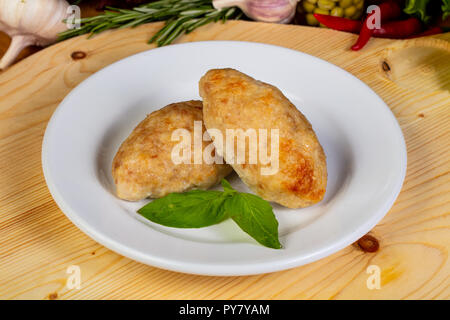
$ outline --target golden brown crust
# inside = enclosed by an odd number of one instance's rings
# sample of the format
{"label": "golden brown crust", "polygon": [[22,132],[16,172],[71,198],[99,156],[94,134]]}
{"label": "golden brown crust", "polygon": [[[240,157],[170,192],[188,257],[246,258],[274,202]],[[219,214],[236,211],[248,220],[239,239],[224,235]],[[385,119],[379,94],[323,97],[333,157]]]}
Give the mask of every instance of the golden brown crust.
{"label": "golden brown crust", "polygon": [[[219,129],[225,135],[226,129],[268,129],[279,129],[279,171],[273,175],[261,175],[262,164],[231,164],[234,169],[245,183],[255,192],[267,200],[276,202],[290,208],[305,207],[318,202],[323,199],[325,193],[327,181],[327,172],[325,155],[311,125],[301,112],[275,87],[256,80],[236,70],[230,69],[215,69],[207,72],[201,79],[199,84],[200,94],[203,99],[203,115],[206,128],[212,128]],[[232,162],[225,150],[217,150],[227,162]],[[267,145],[270,151],[270,138]]]}
{"label": "golden brown crust", "polygon": [[[172,192],[182,192],[193,188],[206,189],[216,184],[225,176],[232,171],[231,167],[225,164],[176,164],[172,161],[171,154],[173,147],[180,141],[172,141],[172,131],[182,128],[189,130],[193,140],[194,121],[202,121],[202,103],[198,101],[188,101],[169,105],[148,115],[133,131],[120,147],[112,163],[112,172],[118,197],[128,200],[138,200],[148,197],[157,198],[162,197]],[[202,142],[204,148],[212,142]],[[205,131],[204,125],[201,130]]]}

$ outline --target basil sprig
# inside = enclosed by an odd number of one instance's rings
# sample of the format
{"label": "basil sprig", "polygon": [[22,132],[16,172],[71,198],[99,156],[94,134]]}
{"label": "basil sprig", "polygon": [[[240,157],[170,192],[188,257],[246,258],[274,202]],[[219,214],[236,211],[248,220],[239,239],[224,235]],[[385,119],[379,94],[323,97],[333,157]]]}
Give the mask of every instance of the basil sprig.
{"label": "basil sprig", "polygon": [[141,215],[151,221],[165,226],[179,228],[200,228],[216,224],[230,217],[244,231],[261,244],[267,247],[277,249],[282,248],[278,238],[278,222],[269,203],[261,198],[255,195],[247,193],[241,193],[232,188],[228,182],[223,178],[221,183],[224,191],[212,191],[194,190],[183,193],[172,193],[162,198],[154,200],[138,210]]}

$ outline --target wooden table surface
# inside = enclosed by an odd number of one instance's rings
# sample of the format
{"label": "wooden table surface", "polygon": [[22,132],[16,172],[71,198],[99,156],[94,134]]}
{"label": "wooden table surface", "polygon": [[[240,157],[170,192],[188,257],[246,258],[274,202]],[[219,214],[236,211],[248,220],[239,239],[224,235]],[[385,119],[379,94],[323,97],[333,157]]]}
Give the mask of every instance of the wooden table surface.
{"label": "wooden table surface", "polygon": [[[316,28],[233,21],[225,24],[208,25],[177,41],[182,42],[213,39],[263,42],[296,49],[322,58],[347,70],[365,82],[386,101],[401,125],[408,148],[408,168],[404,187],[389,214],[369,233],[378,240],[380,247],[376,253],[365,252],[354,244],[320,261],[286,271],[260,275],[235,277],[212,277],[183,274],[159,269],[132,261],[109,250],[92,240],[73,225],[58,208],[47,189],[41,169],[41,144],[47,122],[60,101],[81,81],[103,67],[132,54],[150,49],[146,42],[161,24],[145,25],[138,28],[104,33],[90,40],[80,37],[66,41],[37,52],[0,74],[0,299],[30,298],[35,299],[295,299],[416,299],[448,299],[450,295],[450,198],[450,34],[414,40],[400,41],[374,39],[362,52],[351,52],[348,48],[355,39],[354,35]],[[381,289],[371,289],[366,286],[369,275],[365,272],[370,265],[378,266],[381,273]],[[68,268],[73,265],[78,266],[81,272],[81,289],[67,288]],[[87,53],[84,59],[74,60],[71,56],[75,50]]]}

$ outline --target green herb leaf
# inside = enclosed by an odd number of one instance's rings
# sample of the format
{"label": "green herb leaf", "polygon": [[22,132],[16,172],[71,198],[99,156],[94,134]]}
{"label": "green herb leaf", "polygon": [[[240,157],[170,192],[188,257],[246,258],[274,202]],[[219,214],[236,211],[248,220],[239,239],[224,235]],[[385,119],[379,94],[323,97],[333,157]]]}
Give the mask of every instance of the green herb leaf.
{"label": "green herb leaf", "polygon": [[450,17],[450,0],[442,0],[442,4],[441,8],[443,13],[442,19],[445,20],[449,15]]}
{"label": "green herb leaf", "polygon": [[437,11],[440,9],[442,12],[442,20],[445,20],[450,14],[450,0],[442,0],[440,8],[438,3],[434,1],[432,2],[429,0],[406,0],[404,12],[410,15],[414,16],[418,18],[425,23],[430,23],[432,16],[428,13],[431,12]]}
{"label": "green herb leaf", "polygon": [[239,226],[244,231],[261,244],[267,247],[277,249],[282,248],[278,238],[278,222],[269,203],[256,195],[245,193],[236,193],[225,202],[225,210]]}
{"label": "green herb leaf", "polygon": [[222,179],[221,183],[224,191],[210,191],[194,190],[183,193],[172,193],[162,198],[155,200],[138,210],[141,215],[154,222],[168,227],[187,228],[199,228],[208,226],[219,223],[231,216],[241,229],[247,233],[257,241],[264,246],[277,249],[282,248],[278,238],[278,223],[273,212],[271,205],[266,201],[256,195],[245,193],[240,193],[234,189],[232,187],[227,180]]}
{"label": "green herb leaf", "polygon": [[407,0],[405,7],[404,12],[410,15],[416,16],[418,18],[422,21],[426,23],[430,20],[431,16],[427,15],[427,6],[429,2],[429,0]]}
{"label": "green herb leaf", "polygon": [[236,193],[238,192],[234,189],[232,187],[228,181],[224,179],[222,179],[221,182],[221,184],[225,192],[232,194]]}
{"label": "green herb leaf", "polygon": [[227,218],[224,208],[224,201],[231,196],[227,193],[216,191],[211,191],[193,190],[185,193],[172,193],[162,198],[154,200],[138,210],[141,215],[154,222],[168,227],[185,228],[200,228],[216,224],[221,222]]}
{"label": "green herb leaf", "polygon": [[67,30],[59,34],[58,39],[60,41],[84,34],[94,35],[110,29],[136,27],[142,24],[159,21],[166,21],[165,26],[161,29],[150,39],[149,43],[155,42],[158,46],[162,46],[170,44],[180,35],[191,32],[195,29],[206,24],[221,20],[224,22],[229,19],[237,19],[242,17],[242,11],[234,7],[222,9],[215,9],[211,0],[160,0],[138,6],[131,9],[122,9],[107,6],[103,14],[94,17],[82,18],[80,21],[82,27]]}

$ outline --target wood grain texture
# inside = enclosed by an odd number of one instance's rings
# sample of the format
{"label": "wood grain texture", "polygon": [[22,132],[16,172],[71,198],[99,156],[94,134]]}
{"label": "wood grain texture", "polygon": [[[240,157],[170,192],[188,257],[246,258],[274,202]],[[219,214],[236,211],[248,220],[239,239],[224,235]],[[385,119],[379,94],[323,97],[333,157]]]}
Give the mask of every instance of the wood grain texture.
{"label": "wood grain texture", "polygon": [[[40,159],[41,144],[47,121],[61,100],[81,81],[103,67],[132,54],[150,49],[146,42],[161,24],[146,25],[138,28],[104,33],[90,40],[80,37],[51,46],[25,59],[0,75],[0,298],[9,299],[124,299],[332,299],[450,299],[450,198],[450,41],[450,34],[405,41],[373,39],[361,53],[347,50],[355,39],[354,35],[316,28],[233,21],[226,24],[209,25],[181,38],[177,42],[219,39],[263,42],[296,49],[322,58],[347,70],[365,82],[383,98],[395,114],[402,128],[408,148],[408,171],[402,191],[390,212],[370,233],[381,243],[377,253],[365,253],[354,244],[329,257],[308,265],[277,273],[240,277],[208,277],[189,275],[162,270],[138,263],[114,253],[92,240],[73,225],[58,208],[51,198],[43,178]],[[67,269],[71,264],[81,267],[82,289],[66,289]],[[381,268],[381,290],[368,290],[366,268],[373,263]],[[84,51],[87,58],[74,61],[71,57],[73,51]]]}

